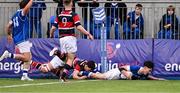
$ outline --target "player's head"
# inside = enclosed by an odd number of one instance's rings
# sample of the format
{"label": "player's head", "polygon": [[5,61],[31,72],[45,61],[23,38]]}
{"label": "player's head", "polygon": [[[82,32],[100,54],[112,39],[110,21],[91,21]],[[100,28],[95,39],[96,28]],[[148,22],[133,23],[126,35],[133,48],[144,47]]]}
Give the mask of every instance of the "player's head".
{"label": "player's head", "polygon": [[65,6],[73,6],[72,0],[63,0],[64,7]]}
{"label": "player's head", "polygon": [[139,15],[140,15],[141,11],[142,11],[142,7],[144,7],[140,4],[136,4],[135,9],[136,14]]}
{"label": "player's head", "polygon": [[153,69],[154,67],[154,63],[151,61],[145,61],[144,63],[143,74],[145,74],[145,75],[150,73]]}
{"label": "player's head", "polygon": [[21,0],[21,2],[19,4],[20,9],[23,9],[29,2],[29,0]]}
{"label": "player's head", "polygon": [[87,62],[84,67],[85,71],[93,71],[94,70],[96,66],[94,61],[87,61]]}

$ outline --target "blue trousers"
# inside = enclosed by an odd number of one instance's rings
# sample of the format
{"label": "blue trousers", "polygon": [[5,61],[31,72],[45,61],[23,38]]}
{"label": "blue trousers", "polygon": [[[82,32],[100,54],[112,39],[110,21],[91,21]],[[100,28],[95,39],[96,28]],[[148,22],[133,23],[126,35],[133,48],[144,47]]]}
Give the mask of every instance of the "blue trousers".
{"label": "blue trousers", "polygon": [[[94,21],[90,21],[89,27],[90,31],[89,32],[93,35],[94,39],[100,39],[101,34],[101,30],[102,24],[95,24]],[[87,30],[88,26],[87,21],[84,21],[84,27],[87,31],[88,29]],[[85,38],[87,38],[87,36],[82,37]]]}
{"label": "blue trousers", "polygon": [[35,19],[31,18],[29,20],[29,24],[30,38],[34,37],[33,36],[33,27],[35,27],[35,30],[38,38],[42,38],[42,34],[41,25],[41,20],[40,19],[36,19],[35,17]]}
{"label": "blue trousers", "polygon": [[141,29],[137,27],[133,29],[133,32],[132,30],[128,25],[126,22],[123,24],[123,38],[126,39],[142,39],[143,38],[143,34],[141,30],[139,30]]}
{"label": "blue trousers", "polygon": [[106,27],[107,35],[107,39],[110,39],[110,31],[113,24],[115,28],[114,27],[115,35],[115,39],[120,39],[119,27],[119,23],[118,20],[115,20],[115,23],[114,20],[111,20],[111,17],[107,17],[106,20]]}
{"label": "blue trousers", "polygon": [[167,30],[167,31],[162,30],[158,32],[158,39],[172,39],[173,35],[172,31],[171,30]]}

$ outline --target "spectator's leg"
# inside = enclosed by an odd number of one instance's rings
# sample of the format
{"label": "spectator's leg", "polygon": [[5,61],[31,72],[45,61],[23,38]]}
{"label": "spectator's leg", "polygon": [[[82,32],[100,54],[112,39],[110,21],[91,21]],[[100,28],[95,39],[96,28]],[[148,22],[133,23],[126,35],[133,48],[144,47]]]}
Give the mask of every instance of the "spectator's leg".
{"label": "spectator's leg", "polygon": [[30,18],[29,21],[29,30],[30,36],[28,37],[32,38],[33,36],[33,18]]}
{"label": "spectator's leg", "polygon": [[119,26],[118,20],[116,23],[115,21],[115,39],[120,39]]}
{"label": "spectator's leg", "polygon": [[128,25],[126,21],[123,25],[123,39],[130,39],[131,33],[130,34],[131,29],[127,27],[129,26]]}
{"label": "spectator's leg", "polygon": [[[87,18],[84,18],[84,29],[85,27],[86,31],[90,32],[88,31]],[[87,36],[86,35],[82,35],[82,38],[87,39]]]}
{"label": "spectator's leg", "polygon": [[106,19],[106,29],[107,35],[107,39],[110,39],[110,33],[111,25],[110,18],[109,15]]}
{"label": "spectator's leg", "polygon": [[38,38],[42,38],[41,23],[41,20],[39,19],[35,19],[34,22],[36,33]]}
{"label": "spectator's leg", "polygon": [[165,35],[166,35],[166,39],[172,39],[172,31],[170,30],[168,30]]}
{"label": "spectator's leg", "polygon": [[139,28],[135,28],[134,35],[134,39],[140,39],[140,32],[141,32]]}
{"label": "spectator's leg", "polygon": [[164,33],[163,32],[165,31],[162,30],[157,33],[158,35],[157,39],[158,38],[159,39],[163,39],[164,37]]}

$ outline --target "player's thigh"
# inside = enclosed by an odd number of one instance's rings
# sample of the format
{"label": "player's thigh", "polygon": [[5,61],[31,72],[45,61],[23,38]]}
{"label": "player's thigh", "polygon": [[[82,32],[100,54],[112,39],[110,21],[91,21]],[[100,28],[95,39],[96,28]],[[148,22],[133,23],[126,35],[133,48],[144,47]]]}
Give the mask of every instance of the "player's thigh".
{"label": "player's thigh", "polygon": [[49,65],[52,66],[53,69],[57,68],[61,66],[64,66],[65,63],[57,56],[56,56],[50,61]]}
{"label": "player's thigh", "polygon": [[16,47],[19,51],[20,55],[21,54],[23,55],[21,56],[23,59],[23,60],[28,62],[28,60],[29,62],[32,57],[30,50],[32,46],[32,43],[28,41],[24,41],[24,42],[17,44]]}

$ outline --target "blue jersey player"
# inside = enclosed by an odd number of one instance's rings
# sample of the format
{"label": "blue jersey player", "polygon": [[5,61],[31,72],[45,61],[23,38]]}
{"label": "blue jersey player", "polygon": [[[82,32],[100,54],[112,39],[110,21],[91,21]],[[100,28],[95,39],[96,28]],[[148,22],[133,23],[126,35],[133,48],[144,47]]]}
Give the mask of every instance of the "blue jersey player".
{"label": "blue jersey player", "polygon": [[20,54],[15,54],[11,53],[6,50],[2,55],[0,58],[0,61],[4,59],[10,57],[8,58],[13,58],[21,61],[24,62],[23,67],[23,74],[21,78],[21,80],[27,80],[31,81],[33,80],[28,77],[28,72],[30,64],[31,56],[30,48],[32,47],[32,42],[31,44],[28,40],[29,35],[28,30],[28,20],[27,15],[32,5],[33,1],[34,0],[23,0],[19,3],[20,9],[16,11],[16,12],[12,17],[7,26],[8,42],[11,42],[13,40],[15,44],[17,49],[19,49]]}
{"label": "blue jersey player", "polygon": [[92,78],[100,79],[111,80],[123,79],[134,80],[140,80],[144,79],[145,80],[149,79],[156,80],[162,80],[164,79],[154,77],[150,75],[149,74],[151,73],[154,66],[154,64],[150,61],[145,61],[144,64],[144,66],[132,66],[128,65],[122,66],[121,67],[112,69],[104,73],[83,73],[91,77]]}

